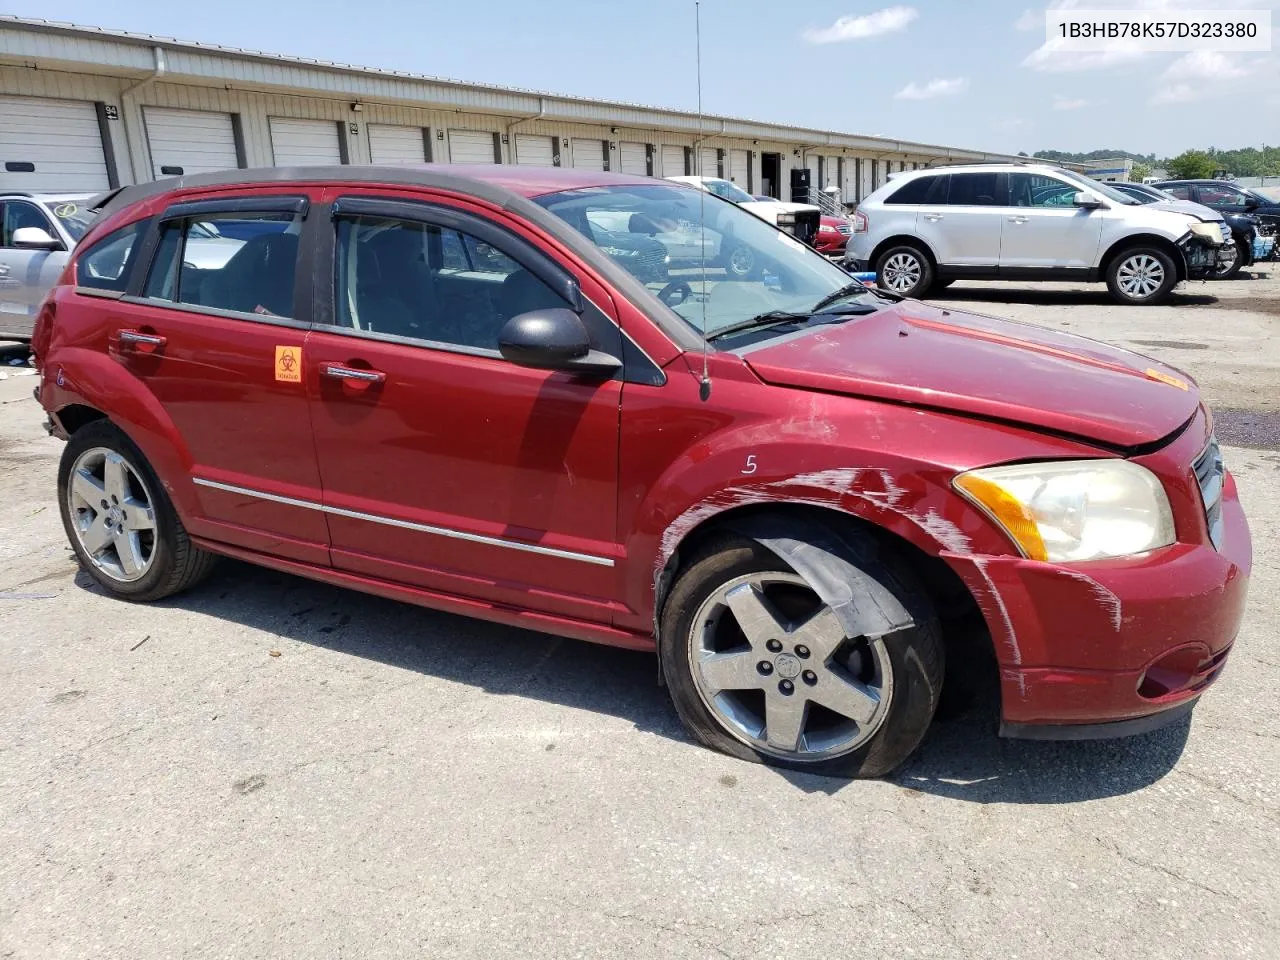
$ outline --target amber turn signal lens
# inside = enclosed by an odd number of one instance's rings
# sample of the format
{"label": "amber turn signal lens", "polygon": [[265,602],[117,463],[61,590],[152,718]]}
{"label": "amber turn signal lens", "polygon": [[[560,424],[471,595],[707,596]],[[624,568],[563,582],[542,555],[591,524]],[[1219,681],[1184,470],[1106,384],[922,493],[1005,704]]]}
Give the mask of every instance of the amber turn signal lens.
{"label": "amber turn signal lens", "polygon": [[1025,505],[997,483],[984,477],[969,473],[957,477],[954,482],[957,489],[978,507],[988,513],[1009,535],[1028,558],[1036,560],[1047,560],[1047,553],[1044,542],[1035,519]]}

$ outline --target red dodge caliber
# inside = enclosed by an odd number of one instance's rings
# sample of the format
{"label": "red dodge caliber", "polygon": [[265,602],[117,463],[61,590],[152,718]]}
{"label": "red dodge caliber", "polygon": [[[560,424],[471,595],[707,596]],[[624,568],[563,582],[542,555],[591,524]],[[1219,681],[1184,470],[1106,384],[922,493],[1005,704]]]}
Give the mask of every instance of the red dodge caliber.
{"label": "red dodge caliber", "polygon": [[[66,441],[57,494],[69,540],[85,570],[117,597],[148,602],[193,586],[221,554],[353,589],[580,639],[655,651],[678,713],[701,742],[737,757],[834,775],[881,776],[909,757],[930,724],[944,686],[978,664],[998,673],[1004,736],[1071,738],[1132,734],[1184,717],[1221,670],[1241,621],[1252,554],[1248,527],[1195,384],[1177,370],[1102,344],[1021,324],[944,310],[864,287],[796,239],[734,205],[674,183],[599,173],[507,167],[238,170],[129,187],[99,199],[100,214],[41,311],[34,340],[50,431]],[[732,274],[719,253],[747,246],[754,255],[750,275]],[[678,269],[688,243],[701,244],[706,267]]]}

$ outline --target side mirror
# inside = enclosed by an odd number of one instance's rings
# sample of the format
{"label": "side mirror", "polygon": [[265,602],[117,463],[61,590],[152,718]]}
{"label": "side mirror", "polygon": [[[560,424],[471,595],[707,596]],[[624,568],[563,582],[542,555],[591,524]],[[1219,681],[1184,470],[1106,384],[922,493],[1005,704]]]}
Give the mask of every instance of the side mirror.
{"label": "side mirror", "polygon": [[506,322],[499,334],[499,349],[502,356],[512,363],[533,368],[567,370],[604,374],[611,374],[621,366],[621,361],[610,355],[591,349],[589,334],[581,318],[571,310],[562,307],[536,310],[516,315]]}
{"label": "side mirror", "polygon": [[53,237],[45,230],[39,227],[22,227],[14,231],[12,238],[12,246],[19,249],[38,250],[63,250],[63,245],[61,241]]}
{"label": "side mirror", "polygon": [[1074,194],[1072,203],[1075,207],[1087,209],[1096,209],[1103,206],[1102,201],[1096,197],[1083,191],[1079,191]]}
{"label": "side mirror", "polygon": [[1244,207],[1245,211],[1251,212],[1257,209],[1260,205],[1260,201],[1254,197],[1250,197],[1245,200]]}

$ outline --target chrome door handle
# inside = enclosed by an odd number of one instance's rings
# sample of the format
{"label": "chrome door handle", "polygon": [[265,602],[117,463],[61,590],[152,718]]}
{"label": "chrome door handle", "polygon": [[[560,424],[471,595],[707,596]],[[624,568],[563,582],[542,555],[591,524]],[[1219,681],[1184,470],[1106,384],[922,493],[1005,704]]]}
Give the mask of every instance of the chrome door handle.
{"label": "chrome door handle", "polygon": [[926,220],[933,222],[943,219],[943,215],[941,214],[927,213],[923,215]]}
{"label": "chrome door handle", "polygon": [[156,347],[164,346],[168,339],[163,336],[143,333],[135,330],[120,330],[118,334],[120,342]]}
{"label": "chrome door handle", "polygon": [[384,383],[386,376],[382,371],[359,369],[336,364],[324,364],[321,369],[322,374],[331,378],[342,380],[358,381],[364,383]]}
{"label": "chrome door handle", "polygon": [[0,264],[0,277],[7,276],[10,272],[10,267],[6,264]]}
{"label": "chrome door handle", "polygon": [[1028,218],[1023,216],[1016,216],[1014,217],[1008,217],[1009,222],[1017,224],[1027,223]]}

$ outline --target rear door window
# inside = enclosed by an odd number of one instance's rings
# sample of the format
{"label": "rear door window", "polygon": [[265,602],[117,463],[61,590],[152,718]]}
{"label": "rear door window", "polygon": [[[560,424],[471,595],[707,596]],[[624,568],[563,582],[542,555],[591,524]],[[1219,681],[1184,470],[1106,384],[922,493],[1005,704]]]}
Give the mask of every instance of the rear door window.
{"label": "rear door window", "polygon": [[258,215],[215,214],[166,222],[143,290],[144,296],[192,306],[286,318],[295,317],[294,292],[301,225],[301,216],[287,213],[266,213]]}
{"label": "rear door window", "polygon": [[948,205],[967,206],[1006,206],[1005,190],[1003,185],[1004,175],[994,172],[951,173],[948,201]]}

